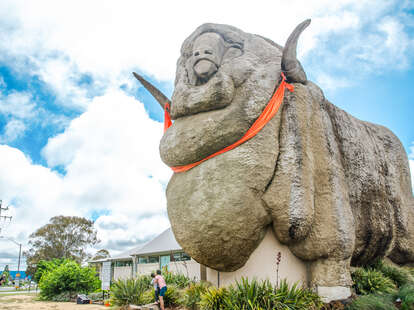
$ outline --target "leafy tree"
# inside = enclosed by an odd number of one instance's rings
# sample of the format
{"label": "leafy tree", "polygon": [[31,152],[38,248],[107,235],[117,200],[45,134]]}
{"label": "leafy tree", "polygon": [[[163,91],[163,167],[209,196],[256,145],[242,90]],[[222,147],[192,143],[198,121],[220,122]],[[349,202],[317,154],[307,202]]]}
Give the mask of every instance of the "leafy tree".
{"label": "leafy tree", "polygon": [[39,261],[36,267],[36,271],[34,275],[33,280],[37,283],[39,283],[43,274],[45,274],[50,271],[52,271],[61,265],[64,264],[70,260],[64,259],[54,259],[50,261],[42,260]]}
{"label": "leafy tree", "polygon": [[10,275],[9,270],[9,265],[6,265],[4,269],[4,270],[1,275],[2,275],[2,277],[7,285],[7,283],[8,283]]}
{"label": "leafy tree", "polygon": [[67,261],[53,270],[45,272],[41,278],[39,285],[41,292],[40,294],[43,299],[49,300],[58,295],[64,293],[68,293],[71,295],[79,293],[89,293],[99,289],[101,283],[97,276],[94,268],[86,267],[82,267],[74,261]]}
{"label": "leafy tree", "polygon": [[93,257],[92,260],[97,260],[111,257],[109,251],[105,249],[101,249],[97,251]]}
{"label": "leafy tree", "polygon": [[71,259],[79,263],[83,261],[88,257],[85,249],[89,246],[96,245],[99,241],[97,238],[97,232],[93,225],[93,221],[81,217],[71,216],[56,216],[51,218],[49,223],[41,227],[29,236],[29,243],[30,249],[22,253],[26,257],[27,267],[27,273],[34,276],[37,265],[41,260],[66,259]]}

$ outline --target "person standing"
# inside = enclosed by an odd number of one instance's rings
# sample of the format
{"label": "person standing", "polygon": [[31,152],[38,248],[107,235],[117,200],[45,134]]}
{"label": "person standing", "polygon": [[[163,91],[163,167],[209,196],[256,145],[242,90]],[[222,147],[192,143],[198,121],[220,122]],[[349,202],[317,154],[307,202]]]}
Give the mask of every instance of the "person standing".
{"label": "person standing", "polygon": [[160,289],[157,282],[156,283],[155,277],[155,273],[151,273],[152,280],[151,282],[151,286],[152,284],[154,288],[155,300],[158,305],[159,303],[159,295]]}
{"label": "person standing", "polygon": [[161,274],[161,270],[157,270],[157,274],[155,277],[155,281],[153,282],[157,283],[158,286],[160,290],[159,293],[160,306],[161,310],[165,310],[164,305],[164,300],[165,294],[167,290],[167,286],[165,280],[162,276]]}

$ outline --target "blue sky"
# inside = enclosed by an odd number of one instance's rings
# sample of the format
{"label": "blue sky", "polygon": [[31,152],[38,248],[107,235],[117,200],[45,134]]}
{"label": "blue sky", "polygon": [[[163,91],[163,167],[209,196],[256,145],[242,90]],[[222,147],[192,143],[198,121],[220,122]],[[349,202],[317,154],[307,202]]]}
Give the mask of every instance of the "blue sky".
{"label": "blue sky", "polygon": [[[183,41],[196,27],[205,22],[225,23],[269,38],[282,45],[297,23],[312,17],[312,24],[303,34],[299,42],[298,55],[310,79],[319,85],[331,102],[360,119],[383,125],[392,130],[402,142],[414,170],[414,4],[410,1],[306,1],[274,1],[265,9],[252,3],[211,1],[208,7],[199,8],[189,1],[174,3],[158,1],[142,4],[135,1],[49,1],[35,2],[3,0],[0,4],[0,198],[11,207],[8,214],[14,216],[11,224],[0,223],[3,234],[25,244],[30,233],[47,222],[50,217],[61,214],[85,216],[95,220],[101,242],[98,248],[107,248],[114,254],[148,240],[169,226],[164,191],[172,172],[161,163],[158,152],[158,142],[162,133],[162,112],[157,103],[132,77],[131,71],[138,71],[170,97],[173,91],[176,61]],[[0,269],[6,264],[15,264],[16,252],[12,245],[0,241]]]}

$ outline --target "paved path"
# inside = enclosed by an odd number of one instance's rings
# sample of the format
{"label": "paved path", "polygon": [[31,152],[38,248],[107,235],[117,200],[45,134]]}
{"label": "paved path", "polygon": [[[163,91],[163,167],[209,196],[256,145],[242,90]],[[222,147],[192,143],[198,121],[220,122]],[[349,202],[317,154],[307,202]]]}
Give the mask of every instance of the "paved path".
{"label": "paved path", "polygon": [[8,287],[7,288],[1,289],[0,290],[0,295],[9,294],[13,293],[14,294],[20,294],[35,293],[39,293],[39,290],[35,291],[34,289],[29,290],[31,291],[25,290],[18,290]]}

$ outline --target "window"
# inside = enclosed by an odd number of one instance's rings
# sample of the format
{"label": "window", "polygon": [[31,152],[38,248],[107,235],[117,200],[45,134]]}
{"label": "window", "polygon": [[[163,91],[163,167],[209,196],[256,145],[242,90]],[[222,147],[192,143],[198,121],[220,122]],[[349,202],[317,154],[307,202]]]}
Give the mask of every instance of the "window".
{"label": "window", "polygon": [[130,261],[116,261],[114,266],[117,267],[122,267],[131,266],[132,264],[132,262]]}
{"label": "window", "polygon": [[173,257],[172,261],[180,261],[181,259],[181,253],[175,253],[172,255]]}
{"label": "window", "polygon": [[149,256],[148,259],[149,263],[159,263],[159,256]]}
{"label": "window", "polygon": [[147,264],[148,262],[148,257],[144,257],[140,256],[138,259],[138,263],[141,264]]}
{"label": "window", "polygon": [[187,253],[183,252],[181,253],[182,255],[182,260],[184,261],[191,260],[191,258]]}
{"label": "window", "polygon": [[187,254],[183,252],[178,252],[180,253],[176,253],[172,254],[173,258],[174,258],[173,261],[186,261],[191,259],[191,257]]}

